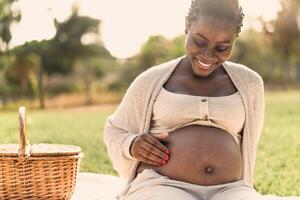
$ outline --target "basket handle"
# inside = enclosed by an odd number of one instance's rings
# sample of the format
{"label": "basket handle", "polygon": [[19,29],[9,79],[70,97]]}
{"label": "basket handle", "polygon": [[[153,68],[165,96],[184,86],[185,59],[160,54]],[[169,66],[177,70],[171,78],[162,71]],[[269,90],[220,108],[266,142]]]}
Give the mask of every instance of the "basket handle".
{"label": "basket handle", "polygon": [[28,146],[28,142],[26,140],[26,111],[25,107],[21,106],[20,108],[19,106],[19,124],[20,138],[19,149],[19,153],[18,151],[19,156],[23,158],[29,156],[30,154],[26,149],[27,144]]}

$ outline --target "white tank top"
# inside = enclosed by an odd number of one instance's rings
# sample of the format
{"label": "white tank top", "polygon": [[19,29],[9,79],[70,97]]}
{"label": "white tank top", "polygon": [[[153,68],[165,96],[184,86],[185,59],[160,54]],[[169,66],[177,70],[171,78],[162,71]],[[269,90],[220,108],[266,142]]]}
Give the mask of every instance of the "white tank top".
{"label": "white tank top", "polygon": [[238,92],[227,96],[215,97],[197,96],[185,94],[181,94],[170,92],[163,87],[154,102],[150,131],[150,133],[170,132],[188,125],[199,125],[216,127],[224,130],[228,132],[232,135],[240,148],[241,140],[241,134],[245,120],[245,112],[240,93]]}

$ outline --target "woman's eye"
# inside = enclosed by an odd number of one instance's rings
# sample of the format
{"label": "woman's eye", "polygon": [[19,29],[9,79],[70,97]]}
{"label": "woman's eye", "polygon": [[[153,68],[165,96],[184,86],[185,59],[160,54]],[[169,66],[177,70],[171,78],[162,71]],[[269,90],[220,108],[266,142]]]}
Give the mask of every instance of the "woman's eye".
{"label": "woman's eye", "polygon": [[196,42],[196,45],[201,46],[205,46],[207,44],[203,42]]}
{"label": "woman's eye", "polygon": [[224,46],[218,46],[214,49],[219,52],[223,52],[230,49],[232,47]]}
{"label": "woman's eye", "polygon": [[194,43],[198,46],[202,47],[206,45],[206,42],[197,40],[194,39]]}
{"label": "woman's eye", "polygon": [[197,47],[202,49],[206,48],[205,49],[207,48],[205,43],[196,43]]}

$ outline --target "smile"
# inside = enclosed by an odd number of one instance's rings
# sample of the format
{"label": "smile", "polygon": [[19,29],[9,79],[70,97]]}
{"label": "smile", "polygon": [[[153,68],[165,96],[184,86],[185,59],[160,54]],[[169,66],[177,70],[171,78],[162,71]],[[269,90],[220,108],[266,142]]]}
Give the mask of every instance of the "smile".
{"label": "smile", "polygon": [[211,67],[214,63],[208,64],[202,62],[198,59],[196,57],[197,62],[204,67],[207,68]]}

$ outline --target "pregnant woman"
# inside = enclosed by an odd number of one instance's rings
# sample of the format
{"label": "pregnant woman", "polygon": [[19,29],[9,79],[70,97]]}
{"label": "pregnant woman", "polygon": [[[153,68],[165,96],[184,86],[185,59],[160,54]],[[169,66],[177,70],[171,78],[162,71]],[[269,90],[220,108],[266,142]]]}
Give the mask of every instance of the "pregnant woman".
{"label": "pregnant woman", "polygon": [[237,0],[193,0],[188,14],[185,27],[186,39],[186,55],[162,64],[150,68],[138,76],[130,86],[115,113],[108,118],[105,126],[104,139],[114,167],[122,177],[128,181],[126,187],[119,196],[119,199],[130,200],[205,200],[237,200],[258,199],[262,197],[253,188],[253,177],[256,148],[262,130],[264,115],[264,92],[262,79],[258,74],[245,66],[227,61],[231,54],[233,46],[242,26],[243,14]]}

